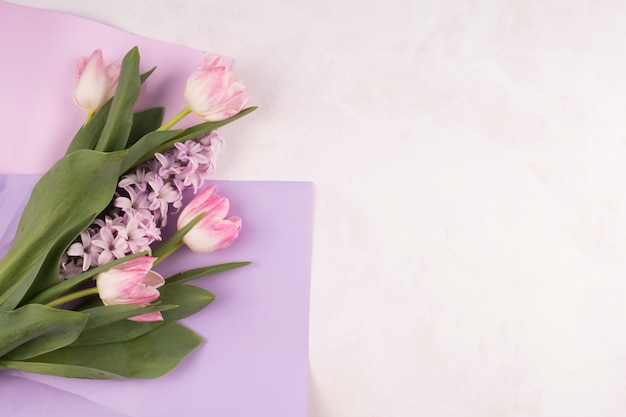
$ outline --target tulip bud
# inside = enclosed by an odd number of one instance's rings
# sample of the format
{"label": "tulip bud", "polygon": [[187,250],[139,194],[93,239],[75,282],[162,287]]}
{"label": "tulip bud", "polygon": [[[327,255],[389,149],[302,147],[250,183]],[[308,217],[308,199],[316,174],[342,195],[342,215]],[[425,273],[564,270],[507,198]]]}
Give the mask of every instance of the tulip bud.
{"label": "tulip bud", "polygon": [[74,100],[76,104],[90,114],[94,113],[102,107],[114,94],[118,83],[121,67],[121,63],[117,62],[105,67],[103,63],[102,53],[99,49],[94,51],[88,59],[80,58],[77,67],[77,80],[74,92]]}
{"label": "tulip bud", "polygon": [[249,98],[246,93],[245,88],[239,76],[228,69],[223,57],[215,55],[205,55],[200,66],[188,78],[184,95],[187,106],[197,116],[207,121],[218,121],[223,120],[236,114],[243,109]]}
{"label": "tulip bud", "polygon": [[[131,304],[141,306],[147,306],[151,302],[158,298],[160,294],[157,288],[161,287],[165,282],[162,276],[155,272],[150,270],[156,258],[147,256],[132,259],[114,267],[96,276],[96,283],[99,295],[104,305],[108,305]],[[145,322],[155,321],[159,321],[163,319],[160,312],[153,312],[131,317],[130,320]]]}
{"label": "tulip bud", "polygon": [[217,195],[215,186],[211,186],[198,193],[196,196],[182,211],[178,219],[177,226],[179,231],[195,218],[202,213],[206,213],[198,223],[183,237],[183,241],[192,251],[199,252],[211,252],[229,247],[234,241],[237,238],[242,225],[242,219],[235,216],[225,218],[229,208],[229,201],[225,197]]}

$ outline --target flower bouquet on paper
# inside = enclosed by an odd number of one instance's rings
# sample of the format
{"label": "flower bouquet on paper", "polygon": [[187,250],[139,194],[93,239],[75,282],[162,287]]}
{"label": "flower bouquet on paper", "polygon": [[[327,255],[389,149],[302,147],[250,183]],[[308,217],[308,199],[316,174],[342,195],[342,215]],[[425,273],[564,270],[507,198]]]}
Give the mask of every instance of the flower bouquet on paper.
{"label": "flower bouquet on paper", "polygon": [[[209,291],[187,283],[194,279],[247,265],[243,262],[214,265],[181,272],[165,279],[152,268],[184,245],[196,252],[210,252],[231,246],[242,228],[242,218],[229,215],[229,199],[217,194],[215,186],[201,187],[212,171],[223,141],[216,129],[253,111],[254,107],[245,108],[248,96],[240,79],[219,56],[206,55],[197,70],[190,75],[184,93],[187,106],[169,121],[163,124],[164,108],[157,107],[135,112],[134,107],[142,85],[153,72],[139,73],[139,52],[135,47],[118,63],[105,66],[100,50],[78,63],[74,102],[87,112],[87,120],[72,140],[65,155],[37,183],[23,212],[11,247],[0,263],[0,368],[79,378],[154,378],[167,373],[203,341],[200,337],[176,321],[201,310],[216,298]],[[191,112],[205,121],[186,129],[173,129],[175,124]],[[176,233],[166,238],[161,233],[172,213],[179,213]],[[182,206],[185,189],[197,194],[188,205]]]}

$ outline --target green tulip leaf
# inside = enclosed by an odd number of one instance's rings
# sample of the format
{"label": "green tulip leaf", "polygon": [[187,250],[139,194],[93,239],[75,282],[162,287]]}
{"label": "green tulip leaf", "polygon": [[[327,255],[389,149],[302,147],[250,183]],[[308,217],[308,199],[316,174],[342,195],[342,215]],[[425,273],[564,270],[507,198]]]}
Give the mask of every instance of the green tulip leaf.
{"label": "green tulip leaf", "polygon": [[[150,151],[160,144],[170,141],[173,138],[180,134],[181,130],[169,130],[165,131],[154,131],[145,135],[134,144],[128,148],[128,153],[122,165],[121,170],[122,173],[128,172],[132,168],[137,166],[151,158],[154,157],[154,152],[150,153]],[[147,152],[151,157],[143,159]]]}
{"label": "green tulip leaf", "polygon": [[66,251],[70,243],[84,230],[92,223],[95,214],[89,214],[82,222],[78,222],[63,233],[51,248],[46,257],[34,281],[28,290],[15,291],[12,296],[11,299],[7,300],[7,305],[14,304],[20,300],[25,299],[31,299],[34,295],[53,287],[59,283],[59,270],[62,256]]}
{"label": "green tulip leaf", "polygon": [[24,371],[68,377],[101,379],[112,378],[154,378],[164,375],[178,365],[185,357],[202,343],[202,338],[187,328],[174,322],[165,322],[157,328],[134,339],[128,341],[95,345],[66,347],[24,361],[6,360],[0,359],[0,366]]}
{"label": "green tulip leaf", "polygon": [[174,251],[178,249],[182,244],[182,239],[195,225],[199,223],[202,218],[206,215],[206,212],[202,212],[202,213],[195,217],[186,225],[170,237],[153,251],[153,256],[159,258],[155,263],[155,265],[159,263]]}
{"label": "green tulip leaf", "polygon": [[[22,299],[34,282],[38,273],[40,272],[45,260],[45,256],[42,256],[37,263],[33,263],[29,269],[25,271],[20,280],[18,280],[2,294],[0,296],[0,310],[12,310],[19,306]],[[1,260],[0,265],[2,265]]]}
{"label": "green tulip leaf", "polygon": [[234,262],[230,263],[227,263],[204,267],[188,270],[171,276],[165,280],[166,285],[184,283],[199,278],[246,266],[251,264],[251,262]]}
{"label": "green tulip leaf", "polygon": [[[65,155],[81,149],[89,149],[94,150],[101,135],[111,107],[112,99],[109,99],[101,109],[97,111],[91,119],[83,126],[79,130],[70,144]],[[142,85],[155,69],[154,67],[151,70],[141,75],[140,79]],[[141,121],[136,119],[137,113],[133,117],[133,126],[137,123],[141,123]],[[133,129],[131,127],[131,137],[133,133]]]}
{"label": "green tulip leaf", "polygon": [[73,311],[60,310],[37,304],[30,304],[9,312],[0,310],[0,352],[0,356],[11,359],[26,359],[61,348],[75,341],[83,329],[89,317],[85,314]]}
{"label": "green tulip leaf", "polygon": [[184,284],[163,286],[159,289],[160,293],[159,302],[168,305],[172,304],[180,306],[178,308],[166,311],[162,313],[164,319],[168,321],[173,321],[181,319],[196,313],[201,310],[215,300],[215,295],[205,289],[195,286]]}
{"label": "green tulip leaf", "polygon": [[81,311],[81,313],[88,314],[89,318],[86,326],[85,327],[85,331],[103,326],[122,320],[142,314],[158,311],[164,311],[178,308],[178,305],[159,304],[157,305],[150,305],[145,307],[132,305],[116,305],[95,307]]}
{"label": "green tulip leaf", "polygon": [[131,254],[91,269],[56,284],[41,292],[27,302],[30,303],[34,303],[45,304],[60,297],[63,294],[73,289],[82,283],[95,276],[129,260],[148,255],[147,251]]}
{"label": "green tulip leaf", "polygon": [[126,149],[126,145],[133,121],[133,107],[139,95],[141,84],[139,73],[139,55],[138,48],[134,47],[126,55],[123,60],[118,83],[108,116],[97,144],[94,150],[110,152]]}
{"label": "green tulip leaf", "polygon": [[[187,129],[181,130],[172,130],[151,132],[139,140],[134,145],[129,148],[129,152],[123,164],[123,173],[154,157],[154,154],[158,152],[162,153],[172,148],[175,143],[197,138],[207,134],[216,129],[232,122],[254,111],[258,107],[249,107],[241,111],[235,115],[222,121],[214,122],[205,122]],[[175,133],[171,135],[161,135],[166,132]],[[162,133],[158,136],[154,134]]]}
{"label": "green tulip leaf", "polygon": [[78,150],[85,149],[94,150],[101,135],[111,107],[112,99],[110,99],[101,109],[97,111],[85,125],[80,128],[67,149],[66,154],[67,155]]}
{"label": "green tulip leaf", "polygon": [[130,341],[151,331],[164,324],[164,321],[150,322],[137,322],[129,320],[120,320],[115,322],[89,329],[84,330],[76,340],[71,345],[72,347],[96,345]]}
{"label": "green tulip leaf", "polygon": [[213,122],[206,122],[193,126],[182,131],[182,133],[171,142],[162,144],[155,152],[162,152],[172,147],[175,143],[197,138],[207,134],[214,130],[233,122],[256,110],[256,106],[252,107],[249,107],[242,110],[238,113],[224,120]]}
{"label": "green tulip leaf", "polygon": [[153,131],[156,131],[163,123],[164,107],[157,107],[134,113],[132,125],[126,146],[129,147],[135,144],[140,138]]}
{"label": "green tulip leaf", "polygon": [[[87,150],[79,150],[62,158],[41,178],[32,191],[31,197],[22,214],[12,246],[0,263],[0,309],[13,309],[16,305],[16,300],[11,297],[16,290],[30,287],[49,252],[52,248],[70,244],[73,239],[68,239],[67,230],[77,230],[77,225],[85,223],[88,216],[93,218],[110,203],[118,182],[119,166],[126,152],[104,153]],[[11,303],[6,302],[11,298]]]}
{"label": "green tulip leaf", "polygon": [[150,76],[156,69],[156,67],[153,67],[148,71],[140,75],[140,81],[142,85]]}

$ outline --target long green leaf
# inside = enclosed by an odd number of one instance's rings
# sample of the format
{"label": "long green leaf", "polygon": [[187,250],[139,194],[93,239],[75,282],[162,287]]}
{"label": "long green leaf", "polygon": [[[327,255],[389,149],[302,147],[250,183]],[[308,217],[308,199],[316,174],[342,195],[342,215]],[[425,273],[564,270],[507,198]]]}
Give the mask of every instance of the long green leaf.
{"label": "long green leaf", "polygon": [[190,281],[199,278],[245,266],[251,264],[251,262],[233,262],[198,268],[189,270],[173,275],[165,280],[166,286],[172,284],[178,284]]}
{"label": "long green leaf", "polygon": [[165,323],[164,321],[150,322],[138,322],[127,320],[121,320],[106,325],[84,330],[77,339],[71,345],[71,347],[85,346],[123,342],[129,341],[141,336],[151,331]]}
{"label": "long green leaf", "polygon": [[25,359],[49,352],[67,345],[76,340],[86,323],[88,316],[82,313],[56,309],[37,304],[31,304],[12,311],[0,311],[0,356],[12,359]]}
{"label": "long green leaf", "polygon": [[156,131],[163,123],[164,107],[157,107],[134,113],[132,125],[126,146],[129,147],[135,144],[140,138],[153,131]]}
{"label": "long green leaf", "polygon": [[161,149],[157,152],[161,152],[167,147],[171,147],[174,143],[196,138],[209,133],[214,130],[233,122],[243,117],[256,110],[256,106],[243,109],[235,115],[221,121],[213,122],[205,122],[191,127],[184,130],[179,137],[177,137],[175,141],[170,144],[163,144]]}
{"label": "long green leaf", "polygon": [[195,286],[184,284],[179,284],[175,285],[170,285],[160,288],[160,294],[159,301],[167,305],[174,304],[180,306],[177,308],[161,312],[164,319],[170,321],[180,320],[201,310],[215,300],[215,295],[205,289]]}
{"label": "long green leaf", "polygon": [[81,149],[87,149],[94,150],[100,137],[110,111],[112,100],[111,98],[85,125],[80,128],[70,144],[66,152],[66,155]]}
{"label": "long green leaf", "polygon": [[74,229],[77,223],[83,223],[89,214],[95,215],[103,210],[111,200],[117,185],[120,164],[125,152],[104,153],[87,150],[79,150],[62,158],[42,177],[34,188],[31,197],[24,210],[11,248],[0,262],[0,309],[12,309],[15,305],[4,305],[16,288],[22,288],[21,281],[34,279],[49,251],[69,229]]}
{"label": "long green leaf", "polygon": [[0,366],[31,372],[79,378],[112,378],[116,377],[137,378],[155,378],[163,375],[175,367],[192,351],[202,343],[202,339],[196,334],[183,326],[173,322],[167,322],[155,329],[135,339],[124,342],[74,347],[67,347],[23,361],[0,360]]}
{"label": "long green leaf", "polygon": [[[147,134],[141,138],[132,146],[128,148],[128,153],[121,167],[121,172],[125,174],[129,169],[138,165],[137,161],[141,160],[144,162],[151,158],[143,160],[142,159],[146,149],[151,149],[159,144],[167,142],[182,132],[181,130],[172,130],[168,131],[155,131]],[[150,157],[154,157],[154,153],[152,153]]]}
{"label": "long green leaf", "polygon": [[133,119],[133,107],[139,95],[141,84],[139,73],[139,53],[136,46],[127,53],[122,62],[122,66],[116,92],[113,98],[110,111],[99,140],[94,150],[103,151],[116,151],[125,149],[131,128]]}
{"label": "long green leaf", "polygon": [[149,252],[146,251],[135,254],[131,254],[91,269],[84,272],[59,283],[45,290],[29,300],[28,303],[34,303],[45,304],[59,297],[66,292],[71,290],[87,280],[111,268],[129,260],[137,258],[142,256],[146,256]]}
{"label": "long green leaf", "polygon": [[140,81],[142,85],[156,69],[156,67],[154,67],[152,68],[146,72],[140,75]]}
{"label": "long green leaf", "polygon": [[46,257],[41,257],[38,263],[33,264],[31,268],[26,271],[22,278],[16,282],[0,296],[4,300],[0,305],[0,310],[13,310],[21,304],[22,299],[34,282],[44,263]]}
{"label": "long green leaf", "polygon": [[121,305],[101,306],[83,310],[80,312],[89,315],[89,318],[85,330],[101,327],[115,322],[146,313],[176,309],[179,306],[170,304],[159,304],[157,305],[150,305],[145,307],[133,305]]}
{"label": "long green leaf", "polygon": [[[101,135],[111,107],[112,99],[110,99],[87,123],[87,124],[80,128],[67,149],[66,154],[68,154],[81,149],[89,149],[94,150]],[[151,70],[141,75],[140,78],[141,83],[143,84],[147,78],[151,75],[155,68],[152,68]],[[133,119],[133,127],[137,121],[134,117]]]}
{"label": "long green leaf", "polygon": [[59,280],[59,268],[62,256],[66,251],[68,247],[75,238],[92,223],[95,214],[91,213],[82,222],[78,222],[62,234],[49,251],[35,279],[27,292],[19,291],[14,292],[12,296],[12,301],[7,300],[6,305],[19,303],[15,305],[25,304],[18,301],[23,299],[26,300],[31,298],[35,295],[58,284]]}
{"label": "long green leaf", "polygon": [[199,223],[202,218],[206,215],[206,212],[203,212],[197,216],[193,219],[186,225],[170,237],[158,247],[153,251],[153,256],[159,258],[167,256],[182,245],[182,239],[193,227]]}
{"label": "long green leaf", "polygon": [[176,134],[169,137],[164,135],[149,137],[150,134],[136,142],[136,144],[129,148],[129,152],[123,164],[123,173],[154,157],[154,154],[158,152],[164,152],[172,148],[175,143],[197,138],[209,133],[214,130],[230,123],[254,111],[258,107],[249,107],[241,111],[237,114],[224,120],[216,122],[207,122],[182,130],[172,130],[161,132],[153,132],[153,133],[176,132]]}

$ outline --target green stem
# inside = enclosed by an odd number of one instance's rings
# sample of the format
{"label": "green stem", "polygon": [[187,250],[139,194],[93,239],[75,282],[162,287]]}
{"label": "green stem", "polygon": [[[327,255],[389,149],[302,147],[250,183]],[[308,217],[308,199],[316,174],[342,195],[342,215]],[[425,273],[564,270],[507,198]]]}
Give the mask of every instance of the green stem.
{"label": "green stem", "polygon": [[27,304],[44,304],[54,299],[58,296],[71,290],[88,279],[108,270],[111,268],[129,260],[148,255],[148,251],[144,251],[136,254],[132,254],[97,267],[81,273],[57,284],[43,291],[27,302]]}
{"label": "green stem", "polygon": [[93,116],[94,116],[95,112],[88,112],[86,119],[84,123],[84,125],[88,125],[87,124]]}
{"label": "green stem", "polygon": [[190,113],[191,113],[191,110],[187,107],[186,107],[182,110],[171,119],[156,130],[160,131],[164,131],[169,129],[172,127]]}
{"label": "green stem", "polygon": [[161,254],[153,264],[153,266],[155,266],[161,262],[181,247],[182,247],[184,243],[181,239],[177,244],[170,248],[163,254]]}
{"label": "green stem", "polygon": [[72,293],[59,298],[50,302],[44,305],[51,307],[55,307],[70,301],[90,295],[98,294],[98,290],[96,286],[92,288],[90,288]]}
{"label": "green stem", "polygon": [[184,243],[183,238],[206,214],[206,212],[202,212],[186,225],[177,232],[171,236],[159,246],[159,247],[152,251],[152,256],[158,258],[153,265],[156,265],[164,260],[167,256],[171,255],[174,251],[180,248]]}

